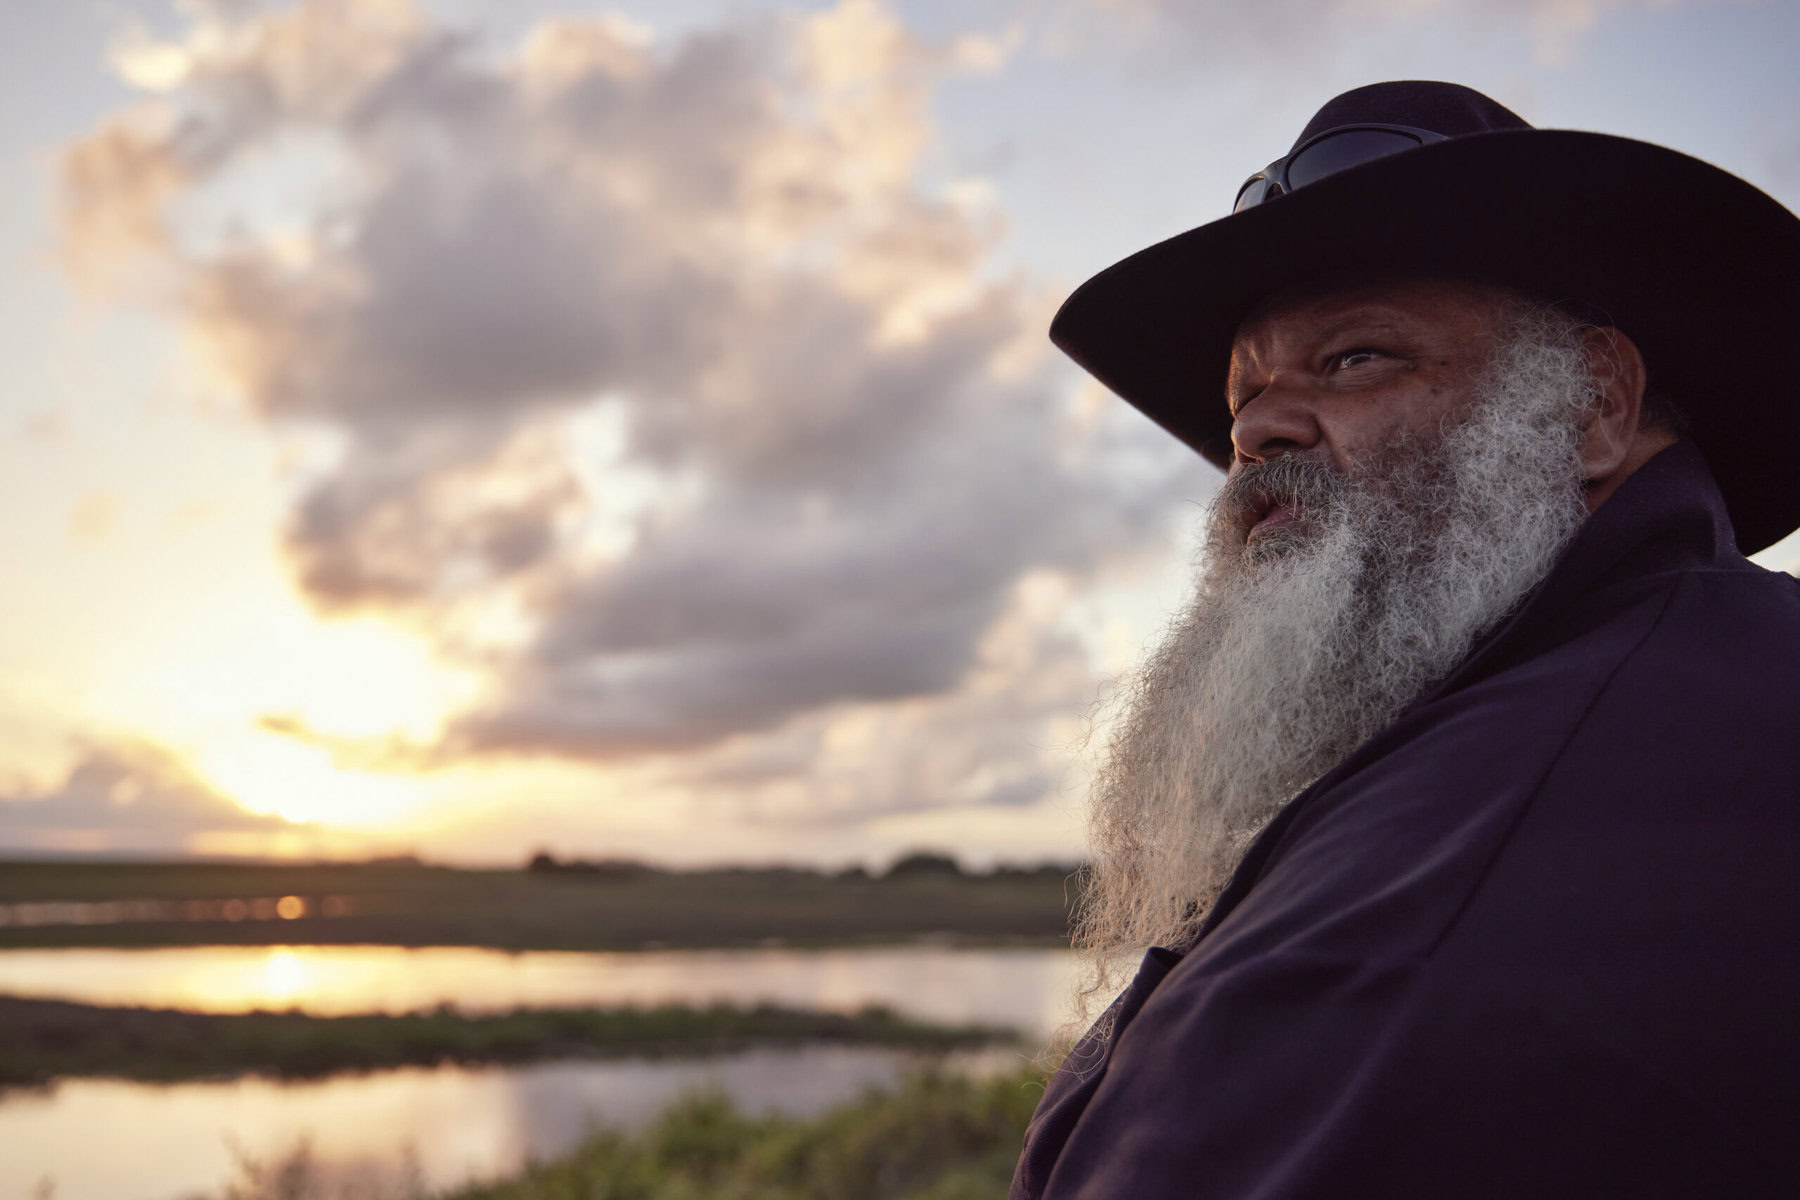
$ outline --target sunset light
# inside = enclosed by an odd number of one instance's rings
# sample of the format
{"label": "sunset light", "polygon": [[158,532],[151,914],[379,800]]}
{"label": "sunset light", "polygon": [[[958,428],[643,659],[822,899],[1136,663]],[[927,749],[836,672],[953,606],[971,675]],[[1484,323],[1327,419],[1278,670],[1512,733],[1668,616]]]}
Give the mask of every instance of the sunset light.
{"label": "sunset light", "polygon": [[0,1200],[480,1200],[1200,1196],[1793,1194],[1800,891],[1790,736],[1800,713],[1800,504],[1781,448],[1800,425],[1784,386],[1800,303],[1800,2],[1737,0],[41,0],[7,5],[0,148],[0,1082]]}
{"label": "sunset light", "polygon": [[252,813],[273,814],[293,823],[322,823],[346,829],[383,825],[416,810],[423,803],[408,779],[336,768],[326,750],[294,743],[275,734],[250,734],[230,743],[202,748],[195,756],[195,766],[200,777]]}
{"label": "sunset light", "polygon": [[[1602,127],[1699,152],[1783,197],[1800,185],[1784,132],[1717,91],[1716,79],[1761,79],[1789,15],[1775,4],[1525,5],[1511,27],[1483,4],[1377,4],[1368,20],[1193,12],[1148,0],[942,10],[889,0],[766,6],[497,7],[437,0],[294,0],[249,7],[139,1],[38,17],[65,68],[9,120],[6,305],[14,368],[0,387],[7,500],[0,541],[21,579],[0,604],[0,835],[21,852],[360,854],[402,852],[515,864],[539,848],[695,862],[734,858],[876,863],[923,842],[955,847],[977,861],[1077,852],[1089,753],[1105,730],[1112,679],[1136,663],[1176,597],[1214,472],[1048,350],[1044,327],[1072,283],[1125,252],[1213,217],[1320,97],[1373,76],[1467,77],[1546,126]],[[1273,44],[1306,69],[1304,89],[1245,67]]]}

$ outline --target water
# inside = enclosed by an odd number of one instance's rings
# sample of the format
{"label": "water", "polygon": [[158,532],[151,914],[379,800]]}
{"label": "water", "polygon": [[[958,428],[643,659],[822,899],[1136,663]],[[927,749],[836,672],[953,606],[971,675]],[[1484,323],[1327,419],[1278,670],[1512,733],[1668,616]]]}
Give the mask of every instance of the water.
{"label": "water", "polygon": [[416,1011],[450,1003],[467,1012],[503,1011],[519,1007],[772,1003],[833,1012],[883,1004],[907,1015],[938,1022],[1002,1024],[1041,1041],[1060,1024],[1076,967],[1070,951],[1038,948],[964,949],[918,945],[821,950],[761,949],[610,953],[501,951],[472,948],[403,948],[372,946],[218,947],[22,950],[0,951],[0,993],[110,1005],[131,1005],[222,1012],[294,1008],[317,1015]]}
{"label": "water", "polygon": [[[437,1187],[510,1173],[527,1161],[569,1150],[592,1123],[630,1127],[651,1118],[683,1091],[718,1086],[745,1108],[807,1115],[892,1080],[925,1060],[913,1051],[839,1046],[756,1050],[712,1059],[560,1062],[517,1067],[407,1069],[297,1083],[250,1079],[168,1085],[77,1078],[37,1091],[0,1091],[0,1200],[33,1197],[42,1180],[53,1180],[57,1200],[167,1200],[220,1192],[236,1171],[237,1154],[262,1163],[279,1159],[307,1137],[319,1165],[334,1178],[374,1169],[390,1176],[410,1154],[426,1184]],[[103,1004],[163,1006],[222,1012],[291,1007],[318,1014],[429,1009],[448,1002],[470,1012],[533,1006],[766,1002],[841,1012],[880,1003],[908,1015],[943,1022],[1011,1025],[1037,1043],[1060,1023],[1076,964],[1067,951],[916,946],[804,951],[777,949],[606,953],[506,952],[461,948],[224,947],[0,951],[0,992]],[[1025,1051],[1000,1049],[954,1057],[954,1069],[997,1070],[1022,1065]]]}
{"label": "water", "polygon": [[[0,1200],[25,1200],[50,1180],[57,1200],[166,1200],[219,1193],[236,1175],[238,1158],[273,1164],[306,1138],[325,1177],[336,1180],[398,1179],[408,1160],[432,1189],[501,1176],[572,1148],[593,1125],[631,1128],[648,1121],[680,1095],[705,1087],[719,1088],[748,1110],[810,1115],[871,1087],[886,1086],[924,1060],[915,1053],[877,1048],[807,1047],[753,1051],[705,1060],[546,1063],[523,1067],[405,1069],[298,1083],[251,1079],[170,1085],[70,1079],[45,1090],[0,1093]],[[994,1070],[1023,1064],[1020,1051],[992,1051],[951,1061],[952,1069]]]}

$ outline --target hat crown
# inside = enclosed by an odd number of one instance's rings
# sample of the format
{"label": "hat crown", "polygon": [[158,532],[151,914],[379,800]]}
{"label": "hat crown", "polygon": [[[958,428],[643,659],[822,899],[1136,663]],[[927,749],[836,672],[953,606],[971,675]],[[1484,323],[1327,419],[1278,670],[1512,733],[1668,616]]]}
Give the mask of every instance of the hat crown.
{"label": "hat crown", "polygon": [[1518,115],[1483,94],[1465,86],[1438,81],[1390,81],[1360,87],[1337,96],[1320,108],[1293,144],[1295,148],[1317,134],[1338,127],[1361,124],[1394,124],[1429,130],[1450,137],[1533,128]]}

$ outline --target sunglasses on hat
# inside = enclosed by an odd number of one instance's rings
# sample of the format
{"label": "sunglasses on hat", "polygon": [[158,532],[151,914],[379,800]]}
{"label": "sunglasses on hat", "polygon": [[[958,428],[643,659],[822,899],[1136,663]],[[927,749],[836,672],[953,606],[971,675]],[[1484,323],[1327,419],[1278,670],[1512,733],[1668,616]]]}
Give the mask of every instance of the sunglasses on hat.
{"label": "sunglasses on hat", "polygon": [[1234,214],[1324,177],[1358,165],[1433,142],[1447,140],[1446,135],[1421,128],[1382,124],[1356,124],[1329,129],[1317,134],[1252,176],[1240,187],[1233,208]]}

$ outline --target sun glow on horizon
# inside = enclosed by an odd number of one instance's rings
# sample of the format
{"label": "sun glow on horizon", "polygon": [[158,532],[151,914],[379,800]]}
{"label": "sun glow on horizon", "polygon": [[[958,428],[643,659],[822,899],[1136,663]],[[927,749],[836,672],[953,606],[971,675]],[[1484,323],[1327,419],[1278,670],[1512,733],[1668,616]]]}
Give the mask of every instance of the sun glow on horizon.
{"label": "sun glow on horizon", "polygon": [[416,815],[430,800],[424,774],[400,767],[390,771],[360,770],[336,760],[329,744],[313,744],[282,729],[277,721],[348,741],[394,738],[421,745],[433,744],[452,715],[473,700],[479,687],[475,674],[443,664],[410,632],[375,620],[331,620],[306,611],[291,595],[246,619],[204,631],[195,621],[160,645],[141,670],[123,675],[111,706],[157,732],[207,786],[250,813],[275,815],[292,822],[369,832]]}
{"label": "sun glow on horizon", "polygon": [[328,750],[298,742],[282,734],[258,730],[203,746],[190,755],[190,765],[204,782],[248,812],[277,816],[295,823],[316,823],[351,829],[379,827],[417,813],[429,800],[417,777],[374,773],[343,768],[334,763]]}
{"label": "sun glow on horizon", "polygon": [[256,623],[225,630],[190,630],[200,643],[189,648],[175,643],[163,647],[148,682],[158,702],[178,701],[185,712],[205,715],[213,722],[248,723],[269,715],[297,718],[317,731],[344,737],[370,737],[401,733],[417,738],[431,738],[449,714],[472,699],[478,683],[473,675],[440,663],[421,640],[382,621],[322,619],[291,599],[274,611],[264,607]]}

